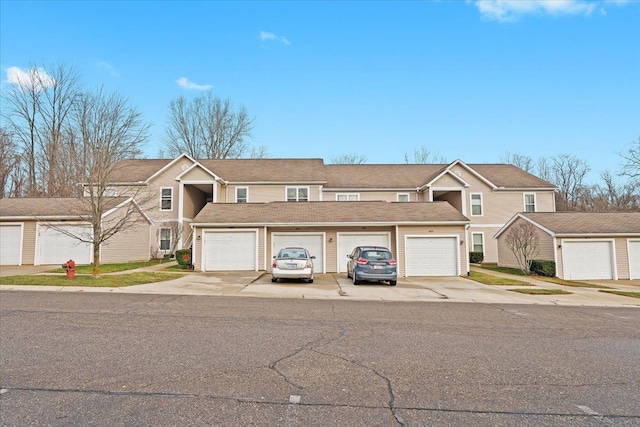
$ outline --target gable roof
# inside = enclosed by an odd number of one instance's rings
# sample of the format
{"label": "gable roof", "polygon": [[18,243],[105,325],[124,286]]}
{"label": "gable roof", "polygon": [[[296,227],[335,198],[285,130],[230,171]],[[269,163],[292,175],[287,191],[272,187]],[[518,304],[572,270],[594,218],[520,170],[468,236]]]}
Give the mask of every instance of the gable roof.
{"label": "gable roof", "polygon": [[354,224],[385,224],[389,225],[402,224],[466,224],[471,221],[446,202],[419,202],[415,203],[376,201],[350,202],[318,201],[316,202],[279,202],[239,204],[235,203],[209,203],[193,220],[192,225],[202,226],[207,225],[285,225],[289,224],[304,225],[333,224],[337,225]]}
{"label": "gable roof", "polygon": [[431,164],[365,164],[353,165],[348,164],[344,165],[325,165],[327,180],[326,187],[331,189],[348,188],[368,188],[372,189],[376,188],[403,189],[415,189],[419,187],[436,175],[443,169],[445,165]]}
{"label": "gable roof", "polygon": [[260,182],[287,183],[309,182],[322,183],[326,181],[323,159],[207,159],[197,161],[226,181],[236,183],[256,183]]}
{"label": "gable roof", "polygon": [[[30,198],[6,198],[0,199],[0,219],[4,220],[17,219],[28,220],[45,219],[52,220],[56,219],[63,220],[87,220],[89,216],[88,211],[90,206],[88,198],[76,198],[68,197],[66,198],[36,197]],[[122,197],[105,198],[105,216],[129,202],[134,203],[136,207],[147,220],[151,222],[149,218],[135,202],[131,197]]]}
{"label": "gable roof", "polygon": [[530,221],[553,236],[564,235],[562,236],[577,235],[595,235],[599,234],[616,235],[640,235],[640,212],[537,212],[533,213],[518,213],[498,231],[494,237],[496,238],[509,228],[514,221],[520,218]]}
{"label": "gable roof", "polygon": [[556,186],[511,164],[468,164],[468,166],[482,176],[486,178],[497,187],[508,189],[512,188],[545,189],[551,190],[556,188]]}

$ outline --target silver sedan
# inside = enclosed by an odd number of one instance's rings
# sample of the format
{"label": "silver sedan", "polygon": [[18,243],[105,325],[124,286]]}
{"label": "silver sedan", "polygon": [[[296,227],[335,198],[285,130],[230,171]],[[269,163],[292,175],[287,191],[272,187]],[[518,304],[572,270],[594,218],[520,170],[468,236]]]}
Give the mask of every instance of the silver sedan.
{"label": "silver sedan", "polygon": [[314,279],[313,272],[313,260],[316,256],[311,256],[305,248],[297,247],[285,247],[280,250],[277,255],[273,257],[272,270],[272,276],[271,281],[276,283],[278,279],[303,279],[312,284]]}

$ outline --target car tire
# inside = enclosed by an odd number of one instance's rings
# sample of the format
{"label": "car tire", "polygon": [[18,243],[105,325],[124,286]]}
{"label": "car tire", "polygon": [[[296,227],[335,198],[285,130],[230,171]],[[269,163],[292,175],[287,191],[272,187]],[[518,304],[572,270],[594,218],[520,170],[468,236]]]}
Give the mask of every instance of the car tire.
{"label": "car tire", "polygon": [[276,283],[278,279],[273,277],[271,279],[272,282]]}
{"label": "car tire", "polygon": [[313,283],[314,281],[313,277],[312,279],[310,279],[309,278],[308,283]]}
{"label": "car tire", "polygon": [[352,274],[352,280],[354,285],[359,285],[359,282],[357,278],[357,273],[356,275],[355,269]]}
{"label": "car tire", "polygon": [[396,286],[396,282],[397,284],[396,280],[392,280],[389,282],[390,286]]}

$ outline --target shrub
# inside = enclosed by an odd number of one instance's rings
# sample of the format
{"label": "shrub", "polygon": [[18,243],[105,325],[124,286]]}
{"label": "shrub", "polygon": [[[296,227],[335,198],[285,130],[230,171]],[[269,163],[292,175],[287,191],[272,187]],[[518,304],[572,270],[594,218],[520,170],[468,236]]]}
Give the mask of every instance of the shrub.
{"label": "shrub", "polygon": [[482,263],[484,257],[483,252],[469,252],[469,257],[470,263],[478,264]]}
{"label": "shrub", "polygon": [[180,265],[186,268],[190,267],[192,263],[192,250],[190,249],[181,249],[175,251],[176,260]]}
{"label": "shrub", "polygon": [[555,262],[551,261],[543,260],[533,260],[530,268],[531,272],[535,273],[541,276],[551,277],[555,277],[556,267]]}

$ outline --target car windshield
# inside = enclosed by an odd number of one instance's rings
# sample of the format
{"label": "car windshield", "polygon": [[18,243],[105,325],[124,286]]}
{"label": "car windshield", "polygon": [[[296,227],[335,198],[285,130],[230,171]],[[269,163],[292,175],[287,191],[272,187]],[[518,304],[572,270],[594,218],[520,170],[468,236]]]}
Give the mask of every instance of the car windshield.
{"label": "car windshield", "polygon": [[392,257],[390,252],[386,251],[378,251],[371,250],[367,251],[364,251],[361,256],[365,259],[370,260],[390,260]]}
{"label": "car windshield", "polygon": [[278,258],[308,258],[307,253],[305,249],[297,248],[285,248],[279,251]]}

